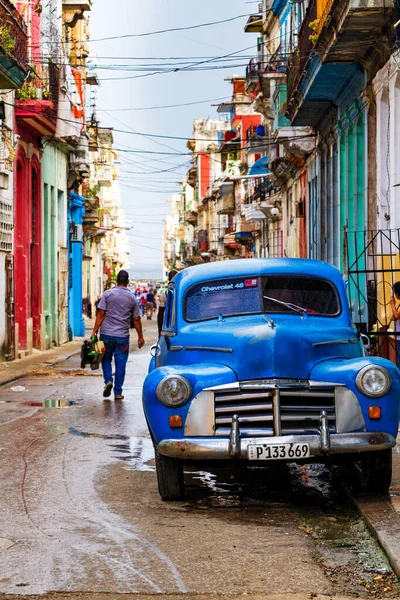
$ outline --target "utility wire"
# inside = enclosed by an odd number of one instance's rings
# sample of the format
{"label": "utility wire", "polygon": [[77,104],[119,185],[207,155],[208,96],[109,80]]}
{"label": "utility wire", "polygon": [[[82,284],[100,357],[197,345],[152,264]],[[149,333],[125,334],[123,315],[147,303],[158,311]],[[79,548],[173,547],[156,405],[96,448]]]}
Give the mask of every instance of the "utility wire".
{"label": "utility wire", "polygon": [[201,28],[213,26],[220,24],[231,22],[246,17],[250,16],[248,13],[243,14],[221,20],[193,25],[189,26],[178,27],[159,30],[141,33],[133,34],[129,34],[86,40],[83,41],[88,42],[98,42],[109,41],[117,39],[136,38],[140,37],[144,37],[161,34],[174,32],[191,30]]}

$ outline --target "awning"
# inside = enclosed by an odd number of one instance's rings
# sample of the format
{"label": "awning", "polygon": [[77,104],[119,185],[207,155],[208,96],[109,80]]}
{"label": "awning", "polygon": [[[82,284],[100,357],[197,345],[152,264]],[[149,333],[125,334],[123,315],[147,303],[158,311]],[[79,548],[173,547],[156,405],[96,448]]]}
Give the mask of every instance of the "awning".
{"label": "awning", "polygon": [[268,156],[264,156],[259,159],[253,164],[249,170],[248,175],[249,176],[266,176],[271,174],[268,168],[268,163],[269,161]]}

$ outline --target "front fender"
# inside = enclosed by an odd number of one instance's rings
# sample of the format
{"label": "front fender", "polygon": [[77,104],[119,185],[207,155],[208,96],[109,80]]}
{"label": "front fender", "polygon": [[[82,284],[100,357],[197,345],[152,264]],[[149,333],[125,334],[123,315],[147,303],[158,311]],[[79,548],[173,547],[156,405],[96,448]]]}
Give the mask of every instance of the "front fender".
{"label": "front fender", "polygon": [[[364,418],[367,431],[384,431],[390,433],[396,439],[400,417],[400,371],[391,361],[378,357],[361,357],[353,359],[343,359],[339,358],[322,361],[315,365],[311,371],[310,376],[310,380],[331,382],[338,383],[342,383],[355,394],[359,402]],[[380,398],[370,398],[362,394],[356,386],[355,381],[358,372],[363,368],[371,364],[383,367],[390,373],[392,380],[392,387],[386,395]],[[381,419],[377,420],[371,420],[368,415],[368,407],[371,406],[381,406]]]}
{"label": "front fender", "polygon": [[[231,368],[221,364],[204,362],[186,365],[172,366],[165,366],[152,370],[147,376],[143,385],[143,406],[147,422],[153,437],[157,442],[163,439],[175,438],[179,439],[183,437],[186,418],[193,398],[205,388],[230,383],[237,382],[237,376]],[[156,395],[156,389],[159,382],[165,377],[174,374],[181,375],[188,379],[191,384],[193,391],[191,400],[183,406],[176,408],[167,407],[159,401]],[[182,419],[182,427],[171,429],[168,418],[172,415],[180,415]]]}

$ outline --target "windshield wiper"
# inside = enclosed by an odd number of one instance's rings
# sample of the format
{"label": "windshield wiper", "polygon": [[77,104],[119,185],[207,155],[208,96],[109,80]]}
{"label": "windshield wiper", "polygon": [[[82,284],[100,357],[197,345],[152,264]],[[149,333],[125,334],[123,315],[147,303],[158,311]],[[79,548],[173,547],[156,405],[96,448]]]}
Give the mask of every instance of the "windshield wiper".
{"label": "windshield wiper", "polygon": [[308,315],[307,309],[306,309],[295,304],[282,301],[279,300],[275,298],[267,296],[263,296],[263,298],[269,300],[286,307],[297,313],[303,313],[303,317]]}

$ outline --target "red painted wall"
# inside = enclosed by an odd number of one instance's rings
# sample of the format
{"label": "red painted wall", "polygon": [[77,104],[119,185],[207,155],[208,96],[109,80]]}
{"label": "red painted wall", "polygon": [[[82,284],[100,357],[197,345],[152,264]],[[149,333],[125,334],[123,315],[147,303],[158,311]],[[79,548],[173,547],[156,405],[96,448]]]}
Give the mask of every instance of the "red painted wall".
{"label": "red painted wall", "polygon": [[210,163],[210,155],[200,153],[200,196],[203,200],[207,195],[207,189],[210,185],[211,180]]}
{"label": "red painted wall", "polygon": [[14,215],[14,248],[15,258],[14,265],[15,273],[14,278],[15,292],[15,320],[19,327],[19,350],[26,350],[28,341],[27,326],[27,319],[32,318],[33,326],[33,346],[40,349],[40,342],[42,303],[42,216],[41,167],[37,156],[28,159],[24,149],[20,147],[17,154],[16,166]]}

